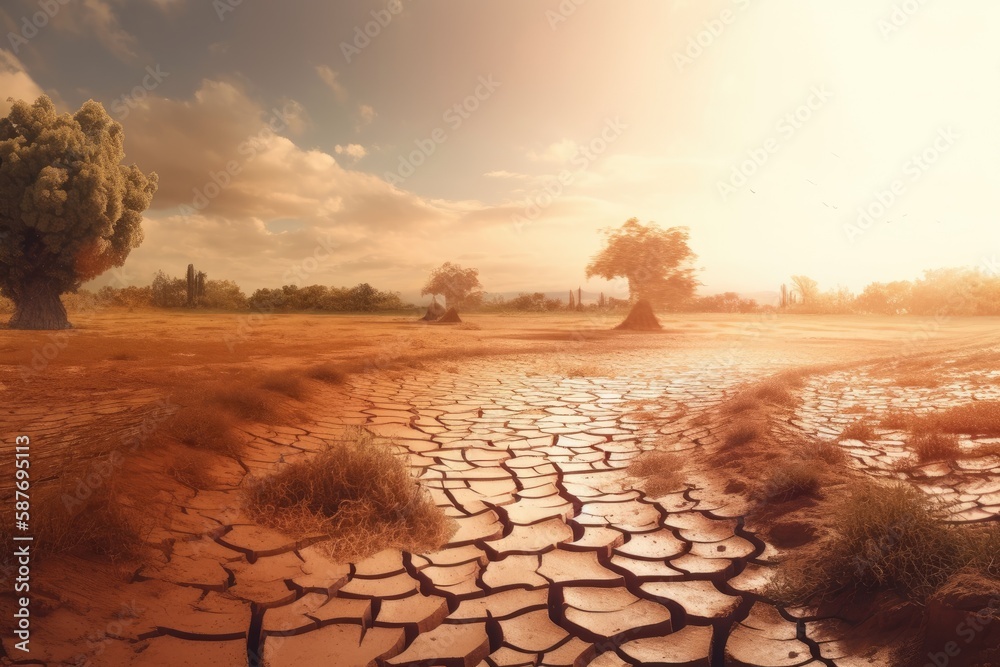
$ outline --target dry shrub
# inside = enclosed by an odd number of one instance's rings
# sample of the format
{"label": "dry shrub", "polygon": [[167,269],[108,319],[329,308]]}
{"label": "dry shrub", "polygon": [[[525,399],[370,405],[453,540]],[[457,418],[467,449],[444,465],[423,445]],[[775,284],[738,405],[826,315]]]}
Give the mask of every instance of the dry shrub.
{"label": "dry shrub", "polygon": [[212,403],[223,408],[238,418],[252,422],[271,423],[277,418],[278,410],[278,405],[273,393],[260,388],[234,382],[232,385],[215,391],[209,398]]}
{"label": "dry shrub", "polygon": [[312,458],[287,464],[270,476],[248,479],[244,495],[244,506],[249,515],[261,524],[298,536],[323,535],[330,538],[327,547],[332,557],[345,561],[355,561],[386,548],[394,547],[413,552],[433,551],[445,544],[453,531],[452,524],[412,476],[406,459],[395,454],[390,444],[376,441],[368,432],[357,429],[346,440],[333,443]]}
{"label": "dry shrub", "polygon": [[762,407],[761,402],[748,392],[744,392],[735,396],[735,397],[725,404],[725,410],[730,413],[736,414],[737,413],[755,411]]}
{"label": "dry shrub", "polygon": [[963,455],[956,436],[951,434],[935,433],[921,433],[910,438],[907,444],[916,454],[920,462],[943,461],[954,461]]}
{"label": "dry shrub", "polygon": [[914,423],[913,428],[914,432],[936,432],[988,436],[1000,436],[1000,401],[978,401],[950,408],[923,416]]}
{"label": "dry shrub", "polygon": [[789,405],[794,402],[794,398],[789,390],[789,386],[795,386],[789,377],[777,376],[759,383],[753,390],[753,395],[758,399],[766,403],[782,405]]}
{"label": "dry shrub", "polygon": [[843,465],[847,463],[848,457],[843,448],[835,443],[827,441],[822,441],[807,451],[807,456],[813,458],[818,459],[827,464],[835,466]]}
{"label": "dry shrub", "polygon": [[329,384],[338,385],[342,384],[346,381],[347,375],[342,369],[333,363],[328,362],[312,367],[306,371],[306,376],[312,379]]}
{"label": "dry shrub", "polygon": [[593,364],[584,364],[580,365],[565,367],[560,368],[560,374],[568,379],[573,378],[610,377],[615,377],[615,373],[611,370],[605,367]]}
{"label": "dry shrub", "polygon": [[[71,555],[80,556],[99,555],[116,564],[140,560],[144,554],[145,537],[148,533],[149,526],[140,513],[129,505],[116,490],[113,477],[91,492],[89,496],[79,492],[76,479],[40,489],[33,490],[31,527],[34,538],[32,550],[34,559]],[[5,508],[0,513],[0,538],[7,544],[12,544],[13,512]],[[0,556],[0,567],[13,566],[10,556],[11,550],[5,550]]]}
{"label": "dry shrub", "polygon": [[748,420],[739,420],[729,429],[725,437],[724,442],[726,447],[735,447],[747,444],[759,438],[762,434],[760,427],[755,423]]}
{"label": "dry shrub", "polygon": [[765,500],[773,502],[784,502],[807,495],[812,496],[817,494],[821,487],[820,469],[814,464],[804,461],[795,461],[785,466],[774,469],[762,485],[761,494]]}
{"label": "dry shrub", "polygon": [[877,434],[870,420],[863,418],[845,426],[838,440],[857,440],[866,442],[875,438]]}
{"label": "dry shrub", "polygon": [[894,430],[908,430],[915,419],[914,416],[899,410],[891,410],[882,416],[878,424],[882,428]]}
{"label": "dry shrub", "polygon": [[236,431],[234,418],[216,408],[200,405],[189,405],[182,408],[167,422],[165,432],[185,444],[195,448],[214,452],[231,457],[237,456],[243,448],[244,442]]}
{"label": "dry shrub", "polygon": [[627,469],[627,474],[640,479],[642,488],[648,496],[656,498],[678,490],[682,485],[682,480],[678,472],[681,465],[678,456],[673,453],[651,451],[641,454],[632,461]]}
{"label": "dry shrub", "polygon": [[267,390],[292,398],[296,400],[301,400],[306,397],[307,391],[306,383],[301,376],[285,372],[276,371],[267,374],[262,377],[260,381],[260,387]]}
{"label": "dry shrub", "polygon": [[997,572],[996,548],[1000,543],[997,526],[990,529],[965,525],[949,525],[943,522],[943,515],[922,492],[905,483],[882,485],[866,479],[853,484],[848,498],[833,506],[829,535],[812,547],[798,551],[783,563],[769,593],[786,604],[802,604],[833,599],[861,591],[890,590],[912,600],[923,601],[959,570],[968,568],[988,574]]}

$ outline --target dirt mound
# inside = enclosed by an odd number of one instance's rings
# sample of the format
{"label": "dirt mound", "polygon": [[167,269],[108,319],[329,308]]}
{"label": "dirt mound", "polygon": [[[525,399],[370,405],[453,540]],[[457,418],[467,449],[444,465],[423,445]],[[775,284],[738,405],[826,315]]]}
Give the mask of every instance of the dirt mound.
{"label": "dirt mound", "polygon": [[434,298],[428,308],[426,314],[421,319],[421,321],[436,321],[442,317],[445,313],[445,308]]}
{"label": "dirt mound", "polygon": [[454,308],[449,308],[445,314],[438,319],[435,323],[461,323],[462,321],[459,316],[457,310]]}
{"label": "dirt mound", "polygon": [[654,313],[650,302],[646,300],[640,300],[635,304],[626,318],[622,323],[615,328],[619,330],[646,331],[659,331],[663,329],[658,321]]}

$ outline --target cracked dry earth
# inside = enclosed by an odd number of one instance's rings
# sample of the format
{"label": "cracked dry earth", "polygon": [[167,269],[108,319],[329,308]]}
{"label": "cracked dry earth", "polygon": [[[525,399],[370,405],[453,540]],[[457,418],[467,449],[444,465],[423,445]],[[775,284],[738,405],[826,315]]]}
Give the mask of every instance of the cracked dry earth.
{"label": "cracked dry earth", "polygon": [[[259,427],[241,466],[231,466],[218,489],[192,494],[170,527],[149,538],[164,545],[161,559],[142,568],[124,589],[134,605],[86,649],[95,665],[260,665],[271,667],[298,665],[430,665],[470,667],[676,665],[732,666],[869,665],[868,659],[850,656],[828,627],[771,604],[761,594],[778,552],[745,528],[740,501],[722,494],[711,480],[662,497],[648,497],[625,472],[632,459],[657,445],[696,456],[699,448],[713,446],[723,425],[698,418],[741,384],[780,370],[774,361],[725,367],[693,354],[655,356],[624,352],[604,361],[618,377],[565,378],[535,373],[531,357],[468,360],[457,373],[427,371],[356,376],[323,399],[332,409],[307,429]],[[458,528],[441,551],[418,555],[389,549],[355,564],[331,563],[311,540],[296,541],[249,523],[239,511],[239,485],[247,474],[268,474],[277,464],[305,457],[355,425],[392,440],[408,455],[417,477]],[[61,647],[39,635],[40,664],[67,664],[83,647]]]}

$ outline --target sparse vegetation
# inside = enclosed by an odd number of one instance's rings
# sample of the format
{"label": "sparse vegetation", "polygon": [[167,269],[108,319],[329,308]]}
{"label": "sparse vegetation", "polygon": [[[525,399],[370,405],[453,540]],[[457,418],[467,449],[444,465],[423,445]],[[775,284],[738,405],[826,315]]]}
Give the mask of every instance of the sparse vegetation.
{"label": "sparse vegetation", "polygon": [[627,470],[627,474],[640,480],[641,487],[648,496],[655,498],[683,489],[683,481],[678,471],[681,466],[680,458],[674,453],[655,451],[649,451],[638,456],[632,461]]}
{"label": "sparse vegetation", "polygon": [[298,536],[325,536],[332,556],[345,562],[354,562],[385,548],[394,547],[414,552],[425,552],[440,548],[452,534],[452,524],[412,476],[406,459],[395,454],[390,444],[376,441],[368,432],[358,429],[350,433],[347,440],[331,443],[329,447],[308,460],[286,464],[272,475],[250,479],[246,485],[244,497],[245,509],[252,518],[264,525]]}
{"label": "sparse vegetation", "polygon": [[755,423],[749,420],[738,420],[727,432],[724,442],[726,447],[736,447],[744,445],[757,439],[762,433],[760,427]]}
{"label": "sparse vegetation", "polygon": [[920,433],[910,438],[908,445],[916,454],[919,462],[944,461],[953,461],[961,457],[962,453],[956,435],[941,433]]}
{"label": "sparse vegetation", "polygon": [[820,472],[817,466],[804,461],[794,461],[782,467],[775,468],[762,485],[761,494],[766,501],[785,502],[806,495],[813,495],[817,493],[821,486]]}
{"label": "sparse vegetation", "polygon": [[280,372],[276,371],[267,374],[261,379],[260,384],[262,388],[297,400],[301,400],[305,398],[307,394],[307,389],[306,384],[301,376],[290,372]]}
{"label": "sparse vegetation", "polygon": [[865,418],[862,418],[847,425],[841,433],[838,440],[855,440],[867,442],[876,438],[877,434],[870,420]]}
{"label": "sparse vegetation", "polygon": [[957,572],[967,569],[991,576],[999,574],[995,551],[1000,539],[1000,530],[995,526],[987,529],[964,525],[954,526],[944,523],[942,514],[921,491],[903,483],[885,485],[866,480],[853,483],[848,498],[832,506],[831,534],[811,547],[795,553],[782,564],[779,574],[769,593],[788,604],[803,604],[850,595],[862,590],[891,590],[909,599],[923,601]]}
{"label": "sparse vegetation", "polygon": [[306,376],[310,378],[327,384],[338,385],[342,384],[346,381],[347,373],[335,364],[327,362],[313,367],[306,372]]}

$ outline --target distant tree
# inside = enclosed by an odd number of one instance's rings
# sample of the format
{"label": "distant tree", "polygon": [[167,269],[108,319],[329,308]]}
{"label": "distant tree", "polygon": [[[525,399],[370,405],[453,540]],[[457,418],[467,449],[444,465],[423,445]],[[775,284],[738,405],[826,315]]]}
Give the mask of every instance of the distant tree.
{"label": "distant tree", "polygon": [[635,217],[624,223],[620,229],[605,230],[606,245],[592,260],[586,269],[587,278],[598,276],[608,280],[623,276],[628,280],[630,302],[644,298],[661,307],[680,303],[691,297],[697,284],[691,264],[697,258],[688,245],[689,233],[685,227],[659,228],[654,222],[644,226]]}
{"label": "distant tree", "polygon": [[791,278],[793,285],[793,292],[800,297],[799,302],[804,306],[808,306],[819,295],[818,284],[815,280],[803,275],[796,275]]}
{"label": "distant tree", "polygon": [[248,300],[244,293],[235,282],[228,280],[205,280],[204,285],[204,295],[200,298],[199,305],[206,308],[226,310],[241,310],[247,307]]}
{"label": "distant tree", "polygon": [[447,307],[463,308],[466,300],[476,293],[481,292],[482,286],[478,277],[478,270],[473,268],[465,269],[458,265],[446,262],[441,266],[433,271],[421,292],[421,296],[430,295],[438,295],[444,297]]}
{"label": "distant tree", "polygon": [[151,301],[153,306],[165,308],[183,307],[187,301],[187,283],[185,279],[171,277],[161,270],[156,273],[151,285]]}
{"label": "distant tree", "polygon": [[896,281],[888,283],[870,283],[855,301],[855,308],[862,313],[893,315],[902,314],[909,311],[911,298],[914,286],[908,281]]}
{"label": "distant tree", "polygon": [[8,115],[0,120],[0,255],[0,293],[13,301],[16,307],[9,326],[16,329],[63,329],[71,326],[60,297],[115,266],[122,266],[130,252],[143,241],[142,214],[149,206],[157,187],[157,175],[144,175],[137,167],[120,164],[125,157],[123,127],[109,116],[101,104],[89,100],[74,115],[57,113],[50,98],[41,96],[32,104],[15,100]]}

